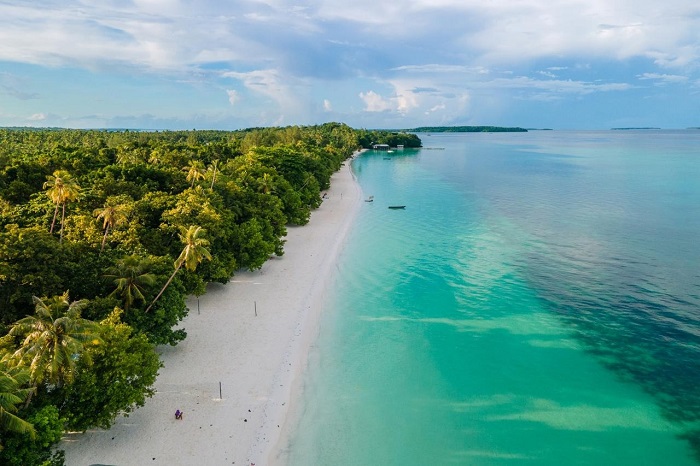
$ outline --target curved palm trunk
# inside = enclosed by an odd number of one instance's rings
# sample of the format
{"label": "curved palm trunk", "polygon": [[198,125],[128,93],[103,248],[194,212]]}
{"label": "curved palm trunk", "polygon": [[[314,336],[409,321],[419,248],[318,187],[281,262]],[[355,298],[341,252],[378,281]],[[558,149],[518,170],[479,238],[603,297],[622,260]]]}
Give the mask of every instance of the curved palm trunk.
{"label": "curved palm trunk", "polygon": [[52,234],[55,226],[55,222],[57,217],[59,206],[57,202],[50,229],[50,234]]}
{"label": "curved palm trunk", "polygon": [[66,203],[65,202],[63,203],[62,212],[61,225],[60,234],[60,238],[59,242],[62,242],[64,228],[64,224],[65,214]]}
{"label": "curved palm trunk", "polygon": [[213,187],[215,183],[217,171],[217,167],[218,166],[214,165],[213,176],[212,175],[212,180],[211,184],[210,189],[213,190]]}
{"label": "curved palm trunk", "polygon": [[107,224],[107,226],[105,228],[105,233],[104,233],[100,251],[100,253],[103,252],[104,247],[106,242],[107,236],[109,232],[109,224]]}
{"label": "curved palm trunk", "polygon": [[37,391],[38,385],[37,383],[33,383],[31,386],[26,400],[24,406],[25,410],[29,406],[33,396],[36,391]]}
{"label": "curved palm trunk", "polygon": [[159,293],[155,298],[151,304],[146,308],[145,312],[149,312],[149,311],[156,302],[167,288],[174,278],[176,274],[179,270],[181,266],[181,263],[174,271]]}

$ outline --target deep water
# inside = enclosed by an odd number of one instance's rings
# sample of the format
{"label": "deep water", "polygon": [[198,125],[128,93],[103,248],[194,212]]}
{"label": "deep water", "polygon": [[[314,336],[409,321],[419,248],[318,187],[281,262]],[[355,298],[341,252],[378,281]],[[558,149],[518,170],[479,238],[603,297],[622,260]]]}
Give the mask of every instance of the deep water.
{"label": "deep water", "polygon": [[[334,288],[305,379],[302,414],[290,444],[289,465],[490,465],[513,464],[554,465],[697,465],[700,454],[700,139],[700,131],[641,131],[420,134],[425,148],[387,153],[369,151],[352,163],[364,193],[375,201],[364,203],[334,275]],[[388,210],[394,204],[406,205],[406,210]]]}

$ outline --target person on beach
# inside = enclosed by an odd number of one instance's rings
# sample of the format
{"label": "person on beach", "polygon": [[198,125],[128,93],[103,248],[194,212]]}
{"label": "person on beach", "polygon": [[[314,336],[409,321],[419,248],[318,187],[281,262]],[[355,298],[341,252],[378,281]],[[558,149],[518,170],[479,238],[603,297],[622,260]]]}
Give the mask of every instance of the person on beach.
{"label": "person on beach", "polygon": [[182,420],[183,418],[183,412],[181,412],[178,408],[175,413],[175,418],[178,420]]}

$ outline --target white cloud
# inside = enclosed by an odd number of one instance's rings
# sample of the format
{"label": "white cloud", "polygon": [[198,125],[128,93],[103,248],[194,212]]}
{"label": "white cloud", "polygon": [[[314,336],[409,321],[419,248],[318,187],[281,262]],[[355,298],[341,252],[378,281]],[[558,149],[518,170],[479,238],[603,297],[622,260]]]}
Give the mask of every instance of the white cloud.
{"label": "white cloud", "polygon": [[442,111],[446,109],[446,105],[443,103],[436,105],[431,108],[424,113],[427,115],[428,115],[435,112]]}
{"label": "white cloud", "polygon": [[269,97],[276,101],[281,103],[289,99],[290,95],[288,89],[289,83],[283,79],[278,70],[272,69],[265,69],[263,70],[256,70],[248,72],[225,72],[222,76],[236,79],[242,82],[246,88],[252,91]]}
{"label": "white cloud", "polygon": [[202,2],[165,0],[126,2],[107,2],[67,0],[63,3],[38,0],[24,5],[9,5],[0,3],[0,41],[7,45],[0,50],[0,59],[55,66],[75,65],[91,69],[103,69],[116,63],[151,71],[166,70],[183,72],[208,60],[245,60],[266,55],[270,56],[273,49],[239,32],[246,20],[231,14],[238,6],[224,3],[207,5]]}
{"label": "white cloud", "polygon": [[48,115],[45,113],[35,113],[28,117],[27,120],[32,121],[43,121],[47,119]]}
{"label": "white cloud", "polygon": [[364,110],[368,112],[382,112],[390,110],[395,109],[395,106],[390,99],[385,99],[380,95],[371,90],[365,93],[361,92],[359,96],[365,104]]}
{"label": "white cloud", "polygon": [[689,78],[687,76],[653,73],[644,73],[637,76],[640,80],[653,80],[658,81],[657,84],[684,83],[688,82]]}
{"label": "white cloud", "polygon": [[229,102],[231,105],[235,105],[235,103],[241,98],[236,90],[226,90],[228,97]]}
{"label": "white cloud", "polygon": [[[323,120],[329,112],[361,118],[422,118],[426,115],[445,121],[464,119],[479,106],[507,109],[508,99],[534,100],[573,99],[599,92],[624,91],[646,81],[640,88],[652,93],[655,86],[677,84],[663,89],[681,93],[697,81],[700,68],[700,9],[690,0],[613,0],[396,0],[392,2],[317,0],[302,5],[292,0],[266,0],[262,2],[227,2],[219,0],[38,0],[0,2],[0,62],[33,64],[50,75],[53,69],[90,70],[97,82],[146,75],[169,84],[209,90],[222,113],[234,106],[237,117],[244,114],[255,125],[284,121],[292,123]],[[14,97],[5,111],[19,116],[39,109],[63,115],[65,109],[43,105],[64,92],[42,86],[52,79],[13,81],[0,77],[0,94]],[[22,110],[23,100],[31,100],[38,107]],[[329,88],[345,89],[343,96],[328,93]],[[139,112],[151,112],[151,108],[139,102]],[[228,80],[237,79],[244,87],[232,85]],[[229,105],[220,97],[226,89]],[[78,95],[64,101],[80,102]],[[103,111],[86,107],[85,113]],[[334,103],[322,99],[331,94]]]}
{"label": "white cloud", "polygon": [[496,79],[483,84],[485,86],[504,89],[519,89],[545,91],[557,94],[576,94],[581,95],[590,94],[596,92],[623,91],[634,88],[630,84],[624,83],[596,83],[583,81],[569,80],[536,80],[529,77],[522,77]]}
{"label": "white cloud", "polygon": [[467,72],[471,70],[469,67],[461,65],[434,64],[414,65],[405,65],[393,68],[394,71],[405,71],[427,73],[444,73]]}
{"label": "white cloud", "polygon": [[[448,123],[458,120],[463,119],[469,107],[470,99],[469,91],[464,88],[464,84],[458,85],[452,85],[447,82],[432,82],[429,77],[421,76],[415,77],[402,77],[383,82],[384,85],[390,85],[392,90],[389,95],[383,95],[373,91],[363,92],[359,94],[364,103],[364,111],[374,113],[382,113],[383,118],[392,119],[394,125],[407,121],[423,122],[427,114],[430,116],[430,122],[437,124]],[[436,84],[436,87],[427,87],[427,83]]]}
{"label": "white cloud", "polygon": [[475,95],[479,105],[491,107],[489,115],[507,108],[507,99],[538,101],[543,102],[574,98],[601,92],[620,92],[634,89],[632,85],[622,82],[596,82],[568,79],[558,79],[554,73],[543,71],[536,73],[543,75],[547,79],[536,79],[525,76],[514,76],[510,73],[501,73],[502,77],[494,78],[494,70],[485,73],[477,68],[443,66],[439,64],[432,64],[424,67],[416,66],[402,66],[397,68],[408,70],[420,70],[419,74],[408,73],[383,82],[392,86],[393,92],[381,95],[372,91],[359,94],[365,104],[365,111],[374,112],[393,112],[403,117],[419,119],[427,115],[444,122],[464,121],[472,111],[477,111],[481,115],[487,115],[487,110],[479,109],[474,101]]}
{"label": "white cloud", "polygon": [[[239,80],[253,95],[263,98],[259,99],[246,98],[246,102],[251,102],[248,112],[252,115],[257,115],[254,125],[280,125],[292,122],[303,122],[308,120],[312,105],[308,96],[309,85],[307,81],[287,75],[276,69],[262,69],[245,72],[239,72],[231,71],[222,73],[221,77]],[[270,105],[271,101],[275,105]]]}
{"label": "white cloud", "polygon": [[[289,0],[252,3],[181,0],[139,0],[131,2],[72,0],[61,2],[36,0],[30,3],[0,4],[0,39],[5,46],[0,52],[0,58],[34,63],[75,64],[91,67],[115,61],[159,69],[194,66],[208,60],[256,60],[284,58],[283,50],[294,45],[292,41],[271,42],[270,35],[282,32],[289,38],[315,36],[321,42],[350,45],[357,40],[334,27],[342,24],[353,31],[372,30],[378,47],[399,45],[395,38],[413,37],[416,42],[430,44],[435,36],[447,48],[464,57],[482,57],[486,63],[509,63],[547,56],[578,55],[623,59],[635,56],[649,57],[661,66],[685,66],[700,58],[700,41],[696,33],[700,20],[696,6],[686,0],[671,0],[661,3],[649,0],[530,0],[515,2],[508,0],[399,0],[392,2],[361,0],[340,5],[336,1],[324,0],[302,7]],[[455,63],[447,66],[470,68],[471,64]],[[326,34],[330,20],[335,29]],[[401,28],[383,28],[376,25],[397,26]],[[416,68],[431,66],[416,64]]]}
{"label": "white cloud", "polygon": [[411,90],[407,89],[401,89],[396,98],[397,106],[397,111],[404,115],[408,114],[412,109],[418,108],[421,106],[419,97],[416,93]]}

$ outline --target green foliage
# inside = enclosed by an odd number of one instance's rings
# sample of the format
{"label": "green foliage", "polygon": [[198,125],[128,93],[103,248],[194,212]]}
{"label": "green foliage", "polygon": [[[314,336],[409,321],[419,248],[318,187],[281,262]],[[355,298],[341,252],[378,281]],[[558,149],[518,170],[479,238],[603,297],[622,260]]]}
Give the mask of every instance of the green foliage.
{"label": "green foliage", "polygon": [[399,132],[372,130],[373,131],[361,130],[359,136],[359,141],[362,147],[369,149],[375,144],[387,144],[392,147],[402,145],[406,148],[416,148],[421,147],[422,143],[418,136],[414,134],[406,132]]}
{"label": "green foliage", "polygon": [[[228,282],[238,269],[258,269],[273,255],[282,255],[288,225],[308,223],[312,210],[321,205],[320,191],[328,188],[331,176],[366,139],[378,134],[408,146],[421,143],[412,135],[358,131],[338,122],[318,126],[250,129],[241,131],[177,131],[151,132],[26,129],[0,129],[0,329],[11,333],[0,338],[0,351],[8,357],[0,371],[0,390],[7,389],[5,418],[29,433],[25,419],[36,422],[36,439],[32,441],[26,433],[1,431],[9,446],[0,455],[1,464],[62,464],[61,451],[51,458],[49,447],[58,440],[65,421],[72,428],[108,427],[120,413],[129,413],[152,395],[152,385],[160,365],[153,345],[176,344],[187,336],[180,324],[188,311],[184,301],[187,294],[203,294],[209,281]],[[19,377],[3,387],[3,376]],[[120,319],[113,311],[118,305],[124,309]],[[103,320],[103,328],[91,321]]]}
{"label": "green foliage", "polygon": [[63,291],[64,278],[61,274],[61,267],[64,257],[64,250],[55,239],[42,227],[21,228],[17,225],[7,225],[0,235],[0,310],[3,323],[7,324],[27,315],[33,312],[32,296],[51,295],[57,294]]}
{"label": "green foliage", "polygon": [[[312,210],[320,205],[320,190],[328,188],[331,175],[349,155],[360,146],[360,135],[368,132],[355,130],[339,123],[329,123],[315,127],[257,128],[236,132],[210,131],[129,132],[65,130],[0,130],[0,257],[0,323],[8,324],[32,313],[32,296],[53,296],[69,289],[76,299],[101,299],[115,291],[102,281],[102,275],[120,259],[133,254],[175,260],[180,253],[179,228],[195,225],[207,230],[208,250],[213,258],[182,278],[185,292],[200,288],[208,281],[226,282],[240,268],[258,268],[273,254],[282,255],[287,224],[306,224]],[[57,237],[49,233],[59,225],[61,232]]]}
{"label": "green foliage", "polygon": [[133,309],[124,316],[124,321],[136,331],[145,335],[150,342],[156,345],[168,344],[173,346],[186,338],[186,331],[181,328],[175,328],[189,312],[185,302],[184,288],[176,278],[172,283],[163,293],[148,313],[141,309]]}
{"label": "green foliage", "polygon": [[61,209],[61,220],[60,239],[62,240],[64,231],[66,208],[66,204],[77,200],[80,193],[80,187],[68,172],[64,170],[55,170],[53,175],[47,176],[47,180],[43,186],[47,190],[46,193],[54,204],[55,208],[49,233],[53,233],[56,219],[60,205]]}
{"label": "green foliage", "polygon": [[0,362],[0,430],[3,434],[3,436],[7,433],[16,433],[35,437],[35,429],[31,422],[26,421],[17,415],[19,407],[31,393],[31,389],[27,389],[26,385],[29,380],[30,374],[26,368],[22,367],[8,367],[7,361],[3,358]]}
{"label": "green foliage", "polygon": [[155,284],[156,276],[150,272],[154,262],[147,258],[142,258],[136,255],[131,255],[118,260],[114,266],[109,268],[104,276],[106,280],[110,281],[117,287],[109,296],[117,296],[121,298],[123,302],[126,312],[131,308],[135,301],[146,302],[145,293],[147,289]]}
{"label": "green foliage", "polygon": [[11,466],[50,465],[62,465],[63,453],[52,454],[51,447],[61,439],[64,428],[64,421],[60,416],[59,411],[54,405],[44,405],[39,409],[29,414],[27,419],[34,427],[35,434],[33,438],[26,434],[18,433],[3,434],[4,449],[0,453],[0,464]]}
{"label": "green foliage", "polygon": [[123,198],[126,196],[113,196],[109,198],[103,207],[95,209],[93,213],[98,219],[102,219],[104,232],[100,251],[103,251],[109,232],[126,220],[126,208],[121,204],[123,199],[119,199],[119,197]]}
{"label": "green foliage", "polygon": [[268,259],[272,255],[279,251],[277,242],[267,240],[268,235],[265,231],[265,226],[261,224],[258,219],[254,218],[240,225],[236,232],[236,236],[234,240],[238,238],[246,238],[246,241],[234,241],[239,245],[239,249],[235,251],[238,263],[251,270],[259,269]]}
{"label": "green foliage", "polygon": [[104,328],[102,344],[89,349],[91,362],[83,361],[77,371],[74,382],[52,396],[60,406],[69,430],[83,431],[92,427],[109,429],[118,414],[128,414],[145,403],[146,399],[154,394],[153,385],[161,365],[153,344],[142,334],[133,334],[132,328],[121,322],[119,316],[121,311],[116,309],[111,315],[100,323]]}
{"label": "green foliage", "polygon": [[210,244],[208,240],[204,238],[205,230],[198,226],[192,225],[187,228],[180,227],[180,240],[184,246],[180,254],[174,263],[174,271],[158,294],[150,305],[146,309],[146,313],[150,310],[170,284],[181,267],[184,265],[187,271],[193,272],[199,263],[206,259],[210,260],[213,258],[207,248]]}
{"label": "green foliage", "polygon": [[77,361],[83,353],[87,345],[100,343],[100,327],[93,322],[82,318],[81,311],[87,304],[87,300],[70,301],[68,291],[61,295],[48,298],[33,298],[35,305],[35,315],[28,316],[18,321],[12,327],[8,335],[21,339],[19,347],[12,357],[20,367],[28,366],[30,379],[35,386],[45,381],[53,385],[59,386],[72,381]]}

